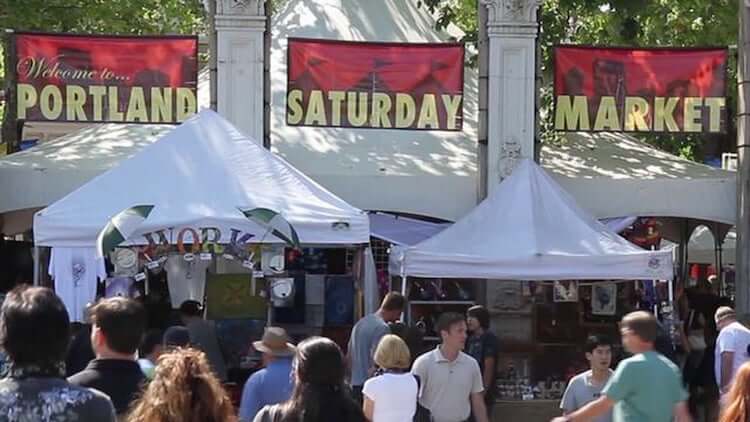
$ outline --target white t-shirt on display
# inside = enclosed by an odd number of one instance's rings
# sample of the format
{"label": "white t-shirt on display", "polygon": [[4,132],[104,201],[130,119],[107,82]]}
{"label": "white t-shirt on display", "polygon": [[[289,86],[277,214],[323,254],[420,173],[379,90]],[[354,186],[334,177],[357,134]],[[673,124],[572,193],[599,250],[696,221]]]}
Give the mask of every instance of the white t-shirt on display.
{"label": "white t-shirt on display", "polygon": [[167,274],[167,278],[171,304],[173,308],[179,308],[184,301],[190,300],[194,300],[202,303],[204,298],[206,278],[206,271],[212,262],[201,260],[197,254],[192,261],[186,261],[182,255],[173,255],[168,258],[165,267]]}
{"label": "white t-shirt on display", "polygon": [[59,296],[67,308],[71,322],[85,322],[84,313],[86,305],[95,301],[97,288],[97,278],[105,279],[107,275],[103,258],[96,259],[96,250],[92,248],[57,248],[52,248],[48,272],[54,280],[55,293]]}
{"label": "white t-shirt on display", "polygon": [[367,380],[364,384],[363,389],[363,394],[374,402],[373,422],[411,422],[416,411],[418,387],[415,377],[411,373],[397,374],[387,373]]}
{"label": "white t-shirt on display", "polygon": [[738,322],[733,322],[723,329],[718,335],[715,351],[715,374],[718,385],[721,385],[721,354],[724,352],[734,352],[733,360],[732,379],[733,379],[740,367],[746,362],[750,361],[750,356],[748,353],[748,346],[750,346],[750,329]]}

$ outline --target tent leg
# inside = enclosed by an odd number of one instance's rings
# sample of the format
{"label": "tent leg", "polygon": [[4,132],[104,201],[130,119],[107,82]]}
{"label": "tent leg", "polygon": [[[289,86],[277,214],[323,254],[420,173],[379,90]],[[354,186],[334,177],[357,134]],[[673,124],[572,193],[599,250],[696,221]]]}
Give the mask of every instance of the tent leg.
{"label": "tent leg", "polygon": [[40,264],[41,266],[40,259],[40,254],[39,247],[35,243],[33,250],[33,260],[34,264],[33,275],[33,286],[40,286]]}
{"label": "tent leg", "polygon": [[[407,296],[407,277],[405,271],[405,267],[402,260],[401,269],[401,293],[404,298]],[[406,312],[403,312],[401,316],[401,322],[406,323],[406,314],[410,312],[410,306],[407,302],[406,308]]]}

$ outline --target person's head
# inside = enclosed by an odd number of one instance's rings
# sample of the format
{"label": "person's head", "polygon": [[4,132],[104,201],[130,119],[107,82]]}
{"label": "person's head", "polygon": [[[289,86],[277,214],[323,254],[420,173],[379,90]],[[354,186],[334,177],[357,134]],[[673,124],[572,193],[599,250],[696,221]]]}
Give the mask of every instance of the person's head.
{"label": "person's head", "polygon": [[736,312],[730,307],[726,306],[722,306],[717,309],[714,317],[717,328],[720,331],[730,324],[736,321]]}
{"label": "person's head", "polygon": [[442,340],[442,345],[452,350],[463,350],[467,336],[467,324],[464,316],[458,313],[452,312],[448,312],[441,315],[438,319],[436,326],[436,330],[439,334]]}
{"label": "person's head", "polygon": [[262,340],[253,342],[253,348],[263,354],[263,360],[266,364],[276,359],[283,358],[289,358],[294,356],[296,349],[289,341],[289,337],[284,329],[280,327],[267,327],[264,332]]}
{"label": "person's head", "polygon": [[490,313],[485,307],[480,305],[470,307],[467,311],[467,320],[468,330],[471,332],[475,332],[479,330],[485,331],[489,329],[490,323]]}
{"label": "person's head", "polygon": [[321,337],[310,337],[297,345],[294,361],[295,384],[291,399],[282,406],[280,422],[300,421],[303,414],[305,422],[352,421],[364,421],[361,408],[352,399],[344,383],[345,367],[343,355],[339,347],[332,340]]}
{"label": "person's head", "polygon": [[93,348],[98,357],[123,358],[134,355],[140,344],[146,325],[146,316],[144,308],[140,303],[131,299],[120,297],[115,297],[101,300],[91,308],[92,330],[91,339]]}
{"label": "person's head", "polygon": [[411,361],[411,357],[409,349],[406,343],[398,335],[388,334],[381,339],[375,351],[374,358],[374,362],[381,368],[389,370],[405,370],[409,368]]}
{"label": "person's head", "polygon": [[183,302],[180,306],[179,311],[183,323],[187,323],[191,320],[197,319],[201,319],[203,315],[203,307],[200,302],[193,300],[188,300]]}
{"label": "person's head", "polygon": [[638,311],[627,314],[621,321],[620,328],[623,346],[629,353],[636,354],[654,349],[654,344],[656,340],[658,329],[657,321],[653,314],[643,311]]}
{"label": "person's head", "polygon": [[163,333],[159,330],[149,330],[144,335],[138,350],[140,359],[141,358],[147,359],[155,363],[161,352],[163,346],[162,345]]}
{"label": "person's head", "polygon": [[183,348],[171,351],[160,356],[153,379],[147,386],[139,399],[134,402],[128,417],[128,421],[170,422],[174,421],[197,422],[220,422],[237,420],[231,400],[212,371],[204,353],[195,349]]}
{"label": "person's head", "polygon": [[168,350],[179,348],[184,348],[190,346],[190,338],[189,331],[183,326],[171,326],[165,331],[162,339],[162,343],[163,349]]}
{"label": "person's head", "polygon": [[611,364],[612,354],[612,344],[610,340],[602,336],[593,335],[588,337],[586,342],[585,353],[586,358],[589,362],[592,370],[608,370]]}
{"label": "person's head", "polygon": [[0,311],[0,344],[9,357],[10,361],[17,365],[33,365],[46,366],[64,361],[70,341],[70,325],[68,313],[61,299],[50,289],[38,287],[20,286],[10,291],[6,296]]}
{"label": "person's head", "polygon": [[750,363],[745,363],[738,370],[731,384],[729,392],[724,400],[724,408],[722,412],[720,420],[723,422],[746,422],[748,413],[750,410]]}
{"label": "person's head", "polygon": [[400,293],[394,292],[388,292],[382,302],[379,310],[382,317],[386,322],[393,322],[399,320],[405,306],[405,298]]}

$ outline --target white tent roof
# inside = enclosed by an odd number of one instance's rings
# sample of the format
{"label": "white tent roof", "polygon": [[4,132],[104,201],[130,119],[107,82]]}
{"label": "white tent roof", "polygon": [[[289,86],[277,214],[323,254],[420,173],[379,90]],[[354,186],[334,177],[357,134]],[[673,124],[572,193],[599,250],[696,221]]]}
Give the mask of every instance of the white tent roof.
{"label": "white tent roof", "polygon": [[540,168],[530,160],[524,160],[506,180],[484,201],[466,216],[447,229],[420,244],[402,250],[394,259],[402,261],[405,275],[421,277],[508,279],[516,280],[599,279],[669,279],[673,276],[672,251],[646,251],[628,242],[579,208],[571,197]]}
{"label": "white tent roof", "polygon": [[735,224],[736,204],[736,173],[714,168],[678,157],[659,150],[626,134],[616,133],[569,133],[561,146],[545,145],[541,151],[542,166],[576,199],[579,205],[598,218],[616,217],[629,215],[637,216],[680,217]]}
{"label": "white tent roof", "polygon": [[152,143],[174,127],[170,125],[118,124],[113,123],[89,126],[71,134],[46,142],[27,150],[9,155],[0,159],[0,213],[19,210],[44,207],[56,201],[110,168],[131,157],[143,148]]}
{"label": "white tent roof", "polygon": [[[130,241],[143,243],[142,233],[163,229],[175,234],[182,228],[216,227],[222,231],[222,242],[228,242],[231,228],[255,235],[257,241],[262,241],[267,232],[245,218],[237,208],[265,207],[279,212],[294,226],[302,242],[308,244],[356,244],[369,242],[369,226],[367,216],[318,185],[280,158],[271,153],[243,134],[216,113],[206,110],[193,117],[135,155],[35,215],[34,224],[35,241],[42,246],[93,247],[97,234],[114,215],[134,205],[155,205],[154,210]],[[348,223],[348,229],[333,227],[338,222]],[[279,241],[268,235],[267,241]]]}

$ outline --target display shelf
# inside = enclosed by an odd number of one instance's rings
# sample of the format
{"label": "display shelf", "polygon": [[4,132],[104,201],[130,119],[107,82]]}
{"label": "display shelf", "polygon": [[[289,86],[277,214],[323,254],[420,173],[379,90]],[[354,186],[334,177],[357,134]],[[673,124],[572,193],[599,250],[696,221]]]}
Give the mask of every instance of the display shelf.
{"label": "display shelf", "polygon": [[450,300],[440,301],[442,300],[428,301],[412,300],[408,302],[411,305],[473,305],[476,303],[470,300],[466,301],[460,300],[456,301],[454,300]]}

